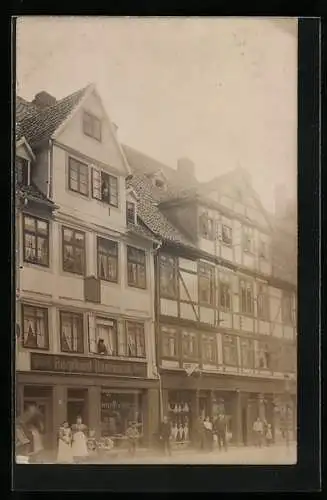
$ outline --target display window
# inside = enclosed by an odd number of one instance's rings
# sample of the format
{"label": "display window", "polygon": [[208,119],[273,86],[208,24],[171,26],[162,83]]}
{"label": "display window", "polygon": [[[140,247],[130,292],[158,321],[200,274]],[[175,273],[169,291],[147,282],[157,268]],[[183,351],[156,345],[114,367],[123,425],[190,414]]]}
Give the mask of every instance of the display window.
{"label": "display window", "polygon": [[169,421],[171,425],[171,438],[173,442],[186,442],[191,439],[192,429],[192,417],[191,398],[189,392],[180,392],[170,391],[168,394],[168,411]]}
{"label": "display window", "polygon": [[116,393],[108,391],[103,391],[101,394],[101,437],[110,437],[116,440],[122,439],[126,436],[126,432],[131,422],[137,422],[139,433],[143,435],[143,422],[141,406],[142,402],[142,397],[140,393]]}

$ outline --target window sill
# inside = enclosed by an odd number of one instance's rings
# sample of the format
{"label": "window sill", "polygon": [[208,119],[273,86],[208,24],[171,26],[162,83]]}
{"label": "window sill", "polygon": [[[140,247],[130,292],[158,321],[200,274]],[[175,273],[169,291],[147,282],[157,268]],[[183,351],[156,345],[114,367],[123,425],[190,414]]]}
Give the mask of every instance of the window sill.
{"label": "window sill", "polygon": [[140,290],[142,290],[146,291],[147,289],[146,285],[145,287],[144,287],[133,284],[128,283],[128,287]]}
{"label": "window sill", "polygon": [[146,356],[133,357],[127,356],[102,355],[97,353],[90,353],[86,356],[89,357],[91,356],[93,358],[110,360],[117,361],[130,361],[142,363],[147,363],[147,359]]}
{"label": "window sill", "polygon": [[61,273],[63,276],[78,277],[82,279],[83,279],[87,276],[86,275],[85,273],[81,273],[72,271],[67,271],[69,270],[62,269],[62,273]]}
{"label": "window sill", "polygon": [[51,271],[51,268],[49,264],[42,264],[25,260],[24,259],[22,268],[23,267],[27,266],[28,267],[35,267],[40,268],[43,270],[47,270]]}
{"label": "window sill", "polygon": [[38,351],[46,352],[50,352],[50,348],[48,347],[30,347],[23,344],[22,346],[24,349],[25,350],[31,352],[40,352]]}

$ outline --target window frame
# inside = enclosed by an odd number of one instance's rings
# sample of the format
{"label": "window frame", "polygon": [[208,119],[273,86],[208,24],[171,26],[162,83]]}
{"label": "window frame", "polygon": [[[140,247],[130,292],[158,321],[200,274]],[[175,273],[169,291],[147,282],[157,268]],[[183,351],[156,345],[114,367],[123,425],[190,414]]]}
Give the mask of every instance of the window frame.
{"label": "window frame", "polygon": [[[173,300],[177,300],[178,296],[178,266],[176,257],[161,253],[159,257],[159,281],[160,297],[169,299]],[[168,293],[163,289],[162,285],[163,269],[167,269],[168,267],[167,263],[162,264],[165,259],[169,261],[170,260],[174,261],[172,262],[173,280],[174,290],[172,294]]]}
{"label": "window frame", "polygon": [[[201,338],[201,353],[202,363],[207,364],[217,364],[218,360],[217,339],[215,335],[207,333],[202,333]],[[205,346],[207,341],[210,341],[210,345],[214,345],[213,352],[213,359],[207,359],[205,355]]]}
{"label": "window frame", "polygon": [[[241,278],[239,281],[239,293],[240,307],[240,311],[241,315],[254,316],[254,288],[253,283],[252,281]],[[246,306],[244,310],[243,306],[244,302],[243,303],[242,294],[242,283],[246,284],[244,288],[245,292],[245,304]],[[249,289],[251,291],[251,295],[250,302],[248,302],[248,293]],[[251,303],[250,310],[248,310],[248,304]]]}
{"label": "window frame", "polygon": [[[199,356],[199,341],[197,332],[192,331],[184,329],[182,329],[181,334],[181,349],[182,359],[185,360],[198,360]],[[191,354],[188,354],[189,350],[188,348],[186,353],[185,350],[185,340],[187,337],[192,338],[195,340],[195,353],[190,355]],[[190,343],[188,340],[187,344],[189,345]]]}
{"label": "window frame", "polygon": [[[223,334],[222,339],[223,360],[223,364],[227,366],[238,367],[239,363],[238,356],[238,347],[237,338],[235,335]],[[225,353],[225,348],[226,350],[227,345],[232,345],[234,351],[236,355],[235,358],[235,362],[231,363],[231,362],[226,360],[227,357]],[[227,343],[227,339],[232,339],[232,343]]]}
{"label": "window frame", "polygon": [[[141,289],[146,290],[147,288],[147,252],[143,249],[130,245],[126,245],[126,252],[127,260],[126,258],[127,268],[127,283],[129,287]],[[136,268],[137,280],[138,283],[130,282],[129,275],[129,264],[133,264],[137,266]],[[130,260],[130,256],[129,254],[130,250],[137,251],[138,253],[142,253],[144,257],[144,264],[142,264],[135,259]],[[140,285],[139,282],[139,266],[142,266],[144,269],[144,286]]]}
{"label": "window frame", "polygon": [[[261,370],[273,371],[273,356],[272,347],[267,341],[259,340],[257,346],[257,352],[255,364],[255,368]],[[268,365],[264,367],[261,367],[259,363],[259,359],[260,359],[258,355],[259,352],[267,353],[269,356],[269,360],[266,364]],[[264,346],[264,348],[261,347]]]}
{"label": "window frame", "polygon": [[[225,275],[221,273],[219,273],[218,278],[218,309],[225,312],[232,312],[233,308],[232,307],[232,289],[230,279],[230,277]],[[227,286],[228,290],[229,304],[229,308],[222,304],[222,297],[226,295],[222,293],[222,288]]]}
{"label": "window frame", "polygon": [[[113,175],[106,171],[102,169],[92,165],[91,172],[91,194],[92,198],[97,200],[111,207],[118,208],[119,206],[119,180],[118,176]],[[108,195],[104,197],[102,184],[106,181],[108,185]],[[115,187],[116,191],[114,195],[111,191],[112,187],[111,183],[114,181],[116,185]],[[117,202],[113,202],[114,198],[116,198]]]}
{"label": "window frame", "polygon": [[[255,369],[255,349],[254,340],[250,338],[244,337],[240,337],[240,347],[241,367],[247,369]],[[252,345],[251,351],[252,357],[251,362],[251,366],[246,366],[244,363],[244,348],[243,344],[246,343],[247,345],[246,349],[247,349],[248,354],[250,349],[248,345]]]}
{"label": "window frame", "polygon": [[[243,252],[247,253],[248,254],[254,254],[254,228],[249,226],[244,225],[242,229],[242,246]],[[250,245],[248,246],[249,241],[250,241]]]}
{"label": "window frame", "polygon": [[[50,266],[50,224],[48,220],[26,213],[23,213],[23,261],[29,264],[37,265],[42,267],[49,268]],[[36,249],[37,254],[37,246],[38,238],[43,238],[46,242],[47,259],[47,263],[43,264],[43,263],[32,260],[28,260],[26,256],[26,234],[29,234],[35,237]],[[37,225],[38,221],[46,223],[47,227],[47,233],[46,237],[41,233],[37,231]],[[35,229],[34,232],[26,228],[26,224],[25,219],[27,218],[34,219],[34,225]]]}
{"label": "window frame", "polygon": [[[100,119],[95,115],[89,112],[90,111],[83,110],[83,134],[94,139],[98,141],[98,142],[102,142],[102,120]],[[99,135],[97,136],[94,132],[95,129],[94,124],[97,122],[99,126]],[[87,130],[89,128],[87,127],[91,127],[91,131]],[[87,125],[87,121],[88,119],[89,123]]]}
{"label": "window frame", "polygon": [[[198,280],[198,294],[199,304],[203,306],[214,308],[216,307],[215,292],[216,292],[215,281],[215,266],[199,261],[198,262],[197,268]],[[202,279],[209,283],[209,301],[202,300],[201,294],[200,292]]]}
{"label": "window frame", "polygon": [[[261,239],[259,245],[259,259],[267,261],[268,259],[268,243],[265,241]],[[264,252],[263,250],[264,248]]]}
{"label": "window frame", "polygon": [[[62,225],[62,268],[63,272],[65,272],[81,276],[86,276],[86,233],[78,229],[72,228],[71,227]],[[83,252],[84,250],[83,259],[83,268],[81,272],[73,270],[65,269],[65,257],[64,259],[65,251],[65,246],[68,245],[73,247],[73,253],[75,258],[75,248],[82,248],[82,246],[75,244],[75,234],[77,233],[83,235]],[[74,241],[69,243],[65,241],[64,234],[65,230],[72,231],[74,235]]]}
{"label": "window frame", "polygon": [[[60,309],[59,312],[60,336],[60,352],[63,353],[80,354],[84,354],[85,350],[84,342],[85,338],[84,323],[84,317],[83,313],[79,312],[72,311],[64,309]],[[80,334],[80,338],[76,340],[77,346],[76,350],[72,350],[64,349],[63,344],[63,315],[67,316],[69,315],[72,320],[71,325],[71,334],[73,331],[74,323],[74,319],[77,319],[79,322],[78,326],[80,327],[80,331],[76,334]],[[81,349],[77,348],[81,345]],[[71,339],[72,341],[72,334]]]}
{"label": "window frame", "polygon": [[[222,244],[228,247],[232,247],[233,243],[233,231],[232,226],[224,223],[221,223],[221,240]],[[224,228],[226,231],[226,229],[230,231],[230,240],[226,241],[225,239],[224,241]]]}
{"label": "window frame", "polygon": [[[16,155],[15,160],[15,174],[16,184],[19,186],[29,186],[30,184],[30,164],[31,164],[30,160],[18,155]],[[27,179],[24,179],[24,178],[26,174]],[[21,181],[19,178],[21,174]],[[26,180],[26,182],[23,181]]]}
{"label": "window frame", "polygon": [[[89,198],[90,191],[89,186],[89,165],[81,160],[69,154],[68,159],[68,187],[69,191],[76,193],[86,198]],[[81,167],[85,167],[86,171],[86,180],[87,192],[85,193],[80,190],[80,168],[78,170],[77,178],[77,182],[78,186],[77,189],[72,188],[71,181],[71,161],[75,162],[77,164]]]}
{"label": "window frame", "polygon": [[[22,325],[22,344],[25,349],[32,349],[45,351],[49,351],[50,347],[49,324],[49,312],[48,308],[37,305],[34,305],[26,303],[21,303]],[[25,339],[25,322],[26,312],[25,312],[27,308],[34,310],[34,320],[36,325],[37,314],[37,310],[42,311],[44,315],[45,341],[45,347],[27,345]],[[37,332],[36,335],[37,338]]]}
{"label": "window frame", "polygon": [[[270,303],[269,299],[268,286],[263,284],[257,284],[258,288],[257,299],[257,318],[263,321],[270,321]],[[261,304],[260,306],[261,302],[260,298],[263,297],[262,302],[262,306]],[[260,293],[260,289],[264,289],[262,293]]]}
{"label": "window frame", "polygon": [[[119,327],[117,319],[106,317],[100,315],[96,315],[94,319],[95,337],[96,348],[96,352],[90,351],[92,354],[110,358],[118,356],[118,329]],[[109,352],[106,344],[107,353],[103,354],[98,352],[98,343],[100,338],[102,338],[98,336],[98,325],[109,326],[104,323],[113,322],[113,339],[114,347],[112,355]]]}
{"label": "window frame", "polygon": [[[110,238],[104,238],[100,236],[96,236],[97,252],[97,273],[98,277],[100,280],[112,283],[118,283],[119,281],[119,245],[117,241],[109,239]],[[115,257],[116,265],[116,279],[105,278],[105,277],[101,275],[100,268],[100,255],[104,255],[106,258],[106,262],[108,265],[108,259],[110,258],[114,259]],[[100,244],[100,240],[112,243],[114,247],[115,245],[116,251],[116,255],[111,254],[102,252],[99,251]]]}
{"label": "window frame", "polygon": [[[294,298],[292,293],[291,292],[287,292],[283,290],[282,292],[281,303],[281,308],[282,324],[285,325],[294,327],[294,313],[293,311],[294,307],[293,302]],[[290,308],[285,308],[285,300],[288,299],[289,301],[289,307]],[[288,309],[289,317],[286,316],[285,313]]]}
{"label": "window frame", "polygon": [[[147,355],[146,342],[146,334],[145,323],[137,320],[125,320],[124,324],[125,344],[126,349],[126,353],[125,357],[131,358],[146,359]],[[140,327],[141,327],[142,331],[143,352],[140,356],[137,353],[137,348],[136,335],[134,340],[135,344],[136,354],[132,355],[128,354],[129,344],[128,339],[129,333],[128,329],[129,325],[136,325]]]}
{"label": "window frame", "polygon": [[[207,212],[203,212],[203,213],[199,215],[199,229],[200,237],[209,241],[215,241],[215,222],[214,218],[208,216]],[[206,234],[204,234],[203,230],[204,218],[205,220],[206,230],[207,228]],[[211,223],[211,228],[209,223],[209,222]]]}
{"label": "window frame", "polygon": [[[179,330],[176,328],[163,325],[162,324],[160,328],[161,344],[161,357],[167,359],[171,359],[175,360],[179,359],[180,355],[179,336]],[[174,339],[175,349],[176,353],[174,355],[168,354],[165,353],[165,340],[167,339]]]}
{"label": "window frame", "polygon": [[[126,223],[129,224],[136,224],[137,217],[136,210],[136,204],[137,203],[126,200]],[[129,220],[129,214],[130,208],[127,206],[132,205],[133,207],[133,221]]]}

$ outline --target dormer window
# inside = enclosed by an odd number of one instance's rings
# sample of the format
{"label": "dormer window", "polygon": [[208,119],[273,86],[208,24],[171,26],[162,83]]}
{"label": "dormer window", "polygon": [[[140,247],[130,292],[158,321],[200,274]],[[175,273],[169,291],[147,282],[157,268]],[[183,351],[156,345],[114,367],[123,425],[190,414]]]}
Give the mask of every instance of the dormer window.
{"label": "dormer window", "polygon": [[130,224],[136,224],[136,207],[135,203],[127,201],[126,204],[126,222]]}
{"label": "dormer window", "polygon": [[154,180],[155,186],[160,189],[164,188],[165,186],[164,181],[160,179],[158,179],[158,178]]}
{"label": "dormer window", "polygon": [[25,186],[29,185],[29,161],[24,158],[20,157],[16,157],[16,166],[15,164],[16,172],[16,180],[17,184],[23,185]]}
{"label": "dormer window", "polygon": [[83,130],[84,134],[95,139],[99,141],[101,141],[101,120],[95,116],[88,112],[84,111],[83,118]]}

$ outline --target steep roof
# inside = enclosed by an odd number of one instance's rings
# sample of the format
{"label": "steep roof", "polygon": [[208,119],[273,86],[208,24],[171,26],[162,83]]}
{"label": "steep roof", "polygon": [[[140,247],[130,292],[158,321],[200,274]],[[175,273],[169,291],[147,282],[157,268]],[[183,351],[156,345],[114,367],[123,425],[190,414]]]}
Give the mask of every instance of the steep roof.
{"label": "steep roof", "polygon": [[24,119],[28,117],[30,117],[34,114],[38,112],[38,108],[33,104],[27,101],[21,97],[20,96],[16,96],[16,122],[20,122]]}
{"label": "steep roof", "polygon": [[90,85],[89,85],[65,97],[58,101],[53,105],[41,110],[30,104],[36,111],[29,109],[25,102],[21,98],[18,104],[21,109],[19,115],[23,117],[20,122],[16,115],[19,134],[17,137],[17,128],[16,133],[17,138],[24,136],[32,147],[43,141],[50,139],[53,134],[58,128],[69,116],[84,96]]}

